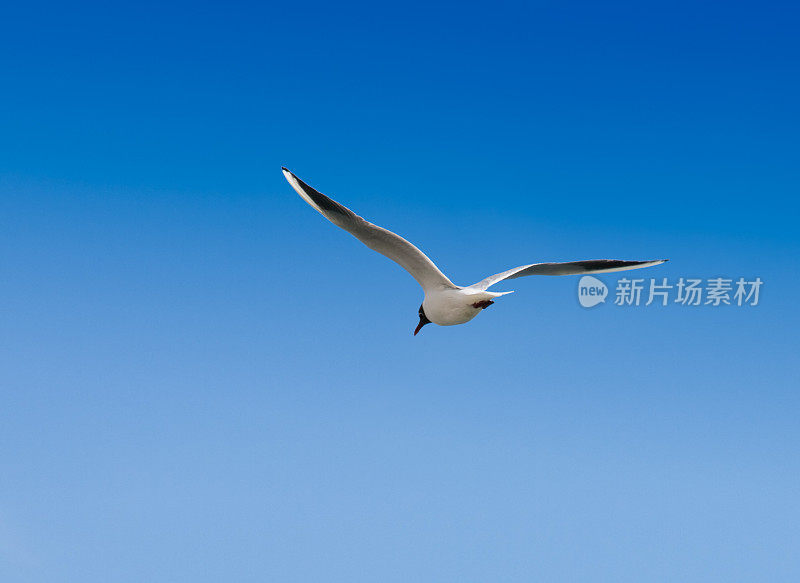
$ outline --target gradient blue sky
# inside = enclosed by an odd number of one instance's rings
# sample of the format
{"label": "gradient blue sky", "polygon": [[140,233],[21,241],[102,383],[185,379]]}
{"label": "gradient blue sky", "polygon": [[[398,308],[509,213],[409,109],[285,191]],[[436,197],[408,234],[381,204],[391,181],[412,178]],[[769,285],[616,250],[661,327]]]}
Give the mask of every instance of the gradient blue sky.
{"label": "gradient blue sky", "polygon": [[[394,581],[797,581],[800,576],[800,395],[798,391],[798,237],[800,59],[798,9],[790,3],[542,3],[376,4],[35,3],[5,5],[0,23],[0,301],[0,579],[5,582]],[[575,278],[526,278],[498,288],[518,290],[464,327],[427,327],[413,339],[421,291],[407,273],[327,223],[290,190],[278,169],[283,165],[368,218],[416,242],[459,284],[520,264],[586,258],[672,258],[641,276],[761,277],[765,283],[756,308],[579,308]]]}

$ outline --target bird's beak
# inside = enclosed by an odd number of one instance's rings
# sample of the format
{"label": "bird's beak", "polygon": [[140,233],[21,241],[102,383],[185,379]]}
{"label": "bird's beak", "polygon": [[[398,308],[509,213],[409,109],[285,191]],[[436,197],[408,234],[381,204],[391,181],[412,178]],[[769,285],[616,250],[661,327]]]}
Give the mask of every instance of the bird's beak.
{"label": "bird's beak", "polygon": [[419,323],[414,331],[414,336],[416,336],[423,326],[428,323],[421,318]]}

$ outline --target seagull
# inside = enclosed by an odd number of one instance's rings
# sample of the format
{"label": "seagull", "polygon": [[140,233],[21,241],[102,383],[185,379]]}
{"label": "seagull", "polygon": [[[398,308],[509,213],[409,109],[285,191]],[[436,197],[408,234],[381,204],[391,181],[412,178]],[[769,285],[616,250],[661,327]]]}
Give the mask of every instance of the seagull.
{"label": "seagull", "polygon": [[371,249],[398,263],[419,283],[424,292],[424,299],[418,310],[419,322],[414,331],[414,337],[428,322],[443,326],[465,324],[494,303],[494,299],[513,292],[490,292],[489,288],[501,281],[532,275],[569,275],[613,272],[644,268],[665,263],[667,259],[642,261],[600,259],[558,263],[538,263],[519,266],[488,277],[474,284],[464,287],[453,284],[427,256],[409,241],[394,233],[367,221],[344,206],[309,186],[286,168],[281,167],[285,178],[298,194],[313,208],[335,225],[348,232]]}

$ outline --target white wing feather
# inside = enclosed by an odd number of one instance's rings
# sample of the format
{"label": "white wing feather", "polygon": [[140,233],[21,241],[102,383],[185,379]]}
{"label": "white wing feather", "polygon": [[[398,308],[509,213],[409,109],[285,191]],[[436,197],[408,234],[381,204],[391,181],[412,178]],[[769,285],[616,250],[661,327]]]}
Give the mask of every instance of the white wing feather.
{"label": "white wing feather", "polygon": [[332,223],[348,232],[370,248],[398,263],[414,277],[426,292],[445,288],[458,289],[424,253],[408,241],[396,234],[371,223],[357,215],[347,208],[307,185],[286,168],[282,168],[285,177],[297,193],[313,208],[319,212]]}
{"label": "white wing feather", "polygon": [[473,289],[484,290],[497,283],[504,280],[533,275],[572,275],[592,273],[604,273],[638,269],[661,264],[669,260],[662,260],[637,261],[617,260],[589,260],[560,263],[544,263],[524,265],[493,275],[469,287]]}

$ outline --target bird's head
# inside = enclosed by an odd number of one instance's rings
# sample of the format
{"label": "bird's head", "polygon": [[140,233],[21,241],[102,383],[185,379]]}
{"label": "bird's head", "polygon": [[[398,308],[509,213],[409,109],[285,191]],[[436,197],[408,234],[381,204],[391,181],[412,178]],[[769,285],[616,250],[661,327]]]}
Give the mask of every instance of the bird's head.
{"label": "bird's head", "polygon": [[427,317],[425,313],[422,305],[420,305],[418,313],[420,319],[418,324],[414,332],[414,336],[416,336],[423,326],[431,322]]}

